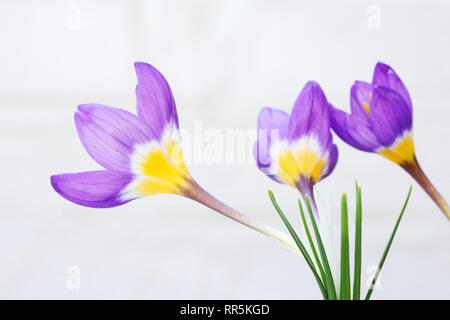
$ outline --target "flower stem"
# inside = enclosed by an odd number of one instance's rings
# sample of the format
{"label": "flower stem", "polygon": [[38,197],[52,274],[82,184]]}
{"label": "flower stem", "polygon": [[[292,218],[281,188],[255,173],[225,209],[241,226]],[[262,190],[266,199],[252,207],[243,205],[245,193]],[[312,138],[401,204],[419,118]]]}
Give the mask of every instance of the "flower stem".
{"label": "flower stem", "polygon": [[183,195],[197,202],[202,204],[211,209],[254,230],[272,238],[297,255],[302,257],[300,252],[295,242],[286,234],[276,229],[264,224],[262,224],[254,220],[217,199],[205,190],[193,180],[191,180],[189,186],[183,190]]}
{"label": "flower stem", "polygon": [[306,198],[308,198],[314,215],[317,220],[320,220],[320,218],[316,202],[315,200],[313,188],[314,184],[312,180],[311,179],[307,179],[302,177],[296,182],[296,186],[302,197],[305,203],[306,203]]}
{"label": "flower stem", "polygon": [[406,163],[402,165],[403,169],[409,173],[419,184],[426,192],[442,211],[449,220],[450,218],[450,207],[431,182],[425,174],[417,161],[417,160],[414,156],[414,161]]}

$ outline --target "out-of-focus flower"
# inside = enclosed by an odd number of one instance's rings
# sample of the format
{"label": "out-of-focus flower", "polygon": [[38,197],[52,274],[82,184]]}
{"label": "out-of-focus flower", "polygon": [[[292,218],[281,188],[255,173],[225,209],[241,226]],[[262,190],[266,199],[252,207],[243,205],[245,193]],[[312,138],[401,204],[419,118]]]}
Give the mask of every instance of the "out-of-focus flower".
{"label": "out-of-focus flower", "polygon": [[330,105],[331,113],[331,126],[340,138],[352,146],[363,151],[377,153],[396,163],[406,170],[424,189],[446,215],[450,219],[450,208],[422,171],[416,159],[412,133],[412,102],[407,89],[395,71],[388,65],[379,62],[375,67],[372,83],[358,81],[352,86],[350,99],[351,115],[346,113]]}
{"label": "out-of-focus flower", "polygon": [[303,88],[296,100],[290,115],[281,110],[266,107],[261,110],[257,121],[258,131],[258,139],[254,146],[254,153],[259,169],[268,176],[278,182],[287,184],[299,190],[303,197],[308,196],[311,200],[317,216],[317,210],[313,194],[313,186],[332,172],[337,162],[338,152],[336,145],[332,142],[328,103],[324,93],[317,82],[310,81]]}
{"label": "out-of-focus flower", "polygon": [[97,104],[81,104],[75,114],[75,122],[79,137],[86,150],[94,160],[107,170],[60,174],[51,176],[51,183],[55,191],[68,200],[83,206],[98,208],[107,208],[121,205],[132,200],[160,193],[178,194],[192,199],[236,221],[277,240],[298,254],[298,249],[294,241],[285,234],[253,220],[216,199],[197,184],[189,173],[183,159],[180,143],[179,125],[175,103],[170,87],[161,73],[149,64],[139,62],[134,64],[139,83],[136,88],[137,108],[137,116],[125,110]]}

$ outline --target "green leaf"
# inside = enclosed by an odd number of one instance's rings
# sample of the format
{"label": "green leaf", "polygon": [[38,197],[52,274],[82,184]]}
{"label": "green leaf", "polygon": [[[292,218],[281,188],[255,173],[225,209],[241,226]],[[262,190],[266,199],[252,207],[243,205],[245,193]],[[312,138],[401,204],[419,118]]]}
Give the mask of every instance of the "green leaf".
{"label": "green leaf", "polygon": [[282,211],[278,205],[272,192],[269,189],[268,193],[274,207],[280,216],[287,228],[297,245],[314,275],[322,294],[325,300],[328,298],[327,293],[323,284],[317,272],[313,262],[310,257],[307,251],[291,225]]}
{"label": "green leaf", "polygon": [[306,201],[306,205],[310,216],[311,223],[312,223],[317,243],[322,260],[323,265],[326,278],[326,285],[328,296],[330,300],[335,300],[337,299],[335,286],[334,283],[330,267],[328,261],[324,246],[323,245],[319,231],[316,224],[308,196],[305,196]]}
{"label": "green leaf", "polygon": [[378,277],[380,273],[386,258],[389,251],[397,230],[404,213],[410,197],[412,190],[412,185],[411,185],[406,199],[400,214],[397,220],[393,230],[386,247],[384,251],[378,266],[378,268],[371,283],[371,285],[369,289],[365,298],[365,300],[369,300],[373,291],[373,287],[374,288]]}
{"label": "green leaf", "polygon": [[362,251],[361,247],[362,233],[362,214],[361,193],[361,189],[356,182],[356,204],[355,227],[355,241],[354,264],[354,272],[353,295],[353,300],[360,300],[361,275],[361,261]]}
{"label": "green leaf", "polygon": [[324,283],[326,283],[326,277],[320,260],[309,230],[307,222],[305,216],[301,201],[299,198],[298,202],[302,220],[307,237],[315,260],[320,272],[323,284]]}
{"label": "green leaf", "polygon": [[340,300],[350,300],[351,296],[350,287],[350,278],[349,245],[348,223],[348,219],[347,200],[345,192],[342,196],[341,205],[341,252],[340,283]]}

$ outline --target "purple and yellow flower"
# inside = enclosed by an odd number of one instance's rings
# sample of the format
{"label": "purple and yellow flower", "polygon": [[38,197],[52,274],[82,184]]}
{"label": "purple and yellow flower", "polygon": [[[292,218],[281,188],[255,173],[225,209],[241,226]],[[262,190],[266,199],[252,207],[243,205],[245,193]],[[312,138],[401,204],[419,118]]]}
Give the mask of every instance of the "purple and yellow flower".
{"label": "purple and yellow flower", "polygon": [[190,174],[183,159],[177,112],[173,95],[167,82],[160,72],[147,63],[137,62],[135,66],[138,82],[136,89],[137,107],[137,116],[125,110],[98,104],[85,104],[78,106],[78,110],[75,114],[75,124],[82,144],[91,157],[105,169],[78,173],[68,173],[51,176],[51,183],[55,191],[68,200],[83,206],[98,208],[106,208],[118,206],[139,198],[161,193],[181,195],[192,199],[236,221],[273,238],[297,253],[298,249],[294,241],[285,234],[253,220],[216,199],[197,184]]}
{"label": "purple and yellow flower", "polygon": [[303,197],[308,196],[312,201],[313,207],[316,207],[313,194],[313,186],[332,172],[337,162],[338,156],[338,151],[336,146],[333,142],[330,126],[330,121],[328,103],[324,93],[319,85],[315,81],[310,81],[303,88],[296,100],[290,115],[281,110],[266,107],[262,109],[258,117],[257,125],[258,129],[258,139],[254,146],[254,153],[259,169],[269,177],[278,182],[287,184],[299,190]]}
{"label": "purple and yellow flower", "polygon": [[413,123],[411,98],[406,87],[400,78],[390,66],[379,62],[375,67],[372,83],[356,81],[352,87],[350,100],[351,114],[346,113],[330,105],[331,112],[331,126],[338,136],[347,143],[356,148],[363,151],[377,153],[399,165],[411,174],[437,204],[444,213],[450,219],[450,209],[448,205],[424,174],[417,161],[415,154],[412,125]]}

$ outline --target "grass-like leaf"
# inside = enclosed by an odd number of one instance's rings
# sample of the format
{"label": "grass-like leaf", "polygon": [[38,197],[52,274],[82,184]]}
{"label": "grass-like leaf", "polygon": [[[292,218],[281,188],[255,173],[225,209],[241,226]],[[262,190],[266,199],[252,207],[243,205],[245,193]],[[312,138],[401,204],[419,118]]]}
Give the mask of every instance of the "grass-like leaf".
{"label": "grass-like leaf", "polygon": [[274,207],[280,216],[285,225],[296,243],[299,249],[304,257],[312,272],[316,280],[321,291],[322,295],[325,300],[328,299],[327,291],[326,290],[318,274],[313,262],[303,244],[297,235],[295,231],[284,214],[281,209],[278,205],[272,191],[269,190],[268,193]]}
{"label": "grass-like leaf", "polygon": [[350,300],[351,296],[350,281],[350,273],[349,250],[349,242],[348,225],[348,221],[347,198],[345,192],[342,196],[341,205],[341,242],[340,281],[340,300]]}
{"label": "grass-like leaf", "polygon": [[361,189],[356,182],[356,203],[355,226],[355,240],[354,263],[353,296],[353,300],[360,300],[361,275],[361,261],[362,251],[361,247],[362,235],[362,214],[361,193]]}
{"label": "grass-like leaf", "polygon": [[328,298],[331,300],[335,300],[337,299],[335,287],[331,270],[329,264],[325,249],[322,242],[321,238],[312,210],[308,196],[306,196],[306,204],[310,217],[316,238],[316,240],[322,260],[323,265],[326,278],[326,286],[328,294]]}
{"label": "grass-like leaf", "polygon": [[322,265],[310,233],[301,202],[299,198],[298,202],[302,220],[304,226],[305,232],[307,236],[314,258],[319,269],[323,284],[324,283],[326,283],[326,278]]}
{"label": "grass-like leaf", "polygon": [[369,300],[373,291],[373,287],[374,288],[378,277],[380,273],[386,258],[389,251],[397,230],[402,218],[409,200],[411,193],[412,189],[412,185],[411,185],[406,199],[400,214],[397,220],[386,247],[381,258],[379,263],[378,268],[371,283],[371,285],[369,289],[365,298],[365,300]]}

